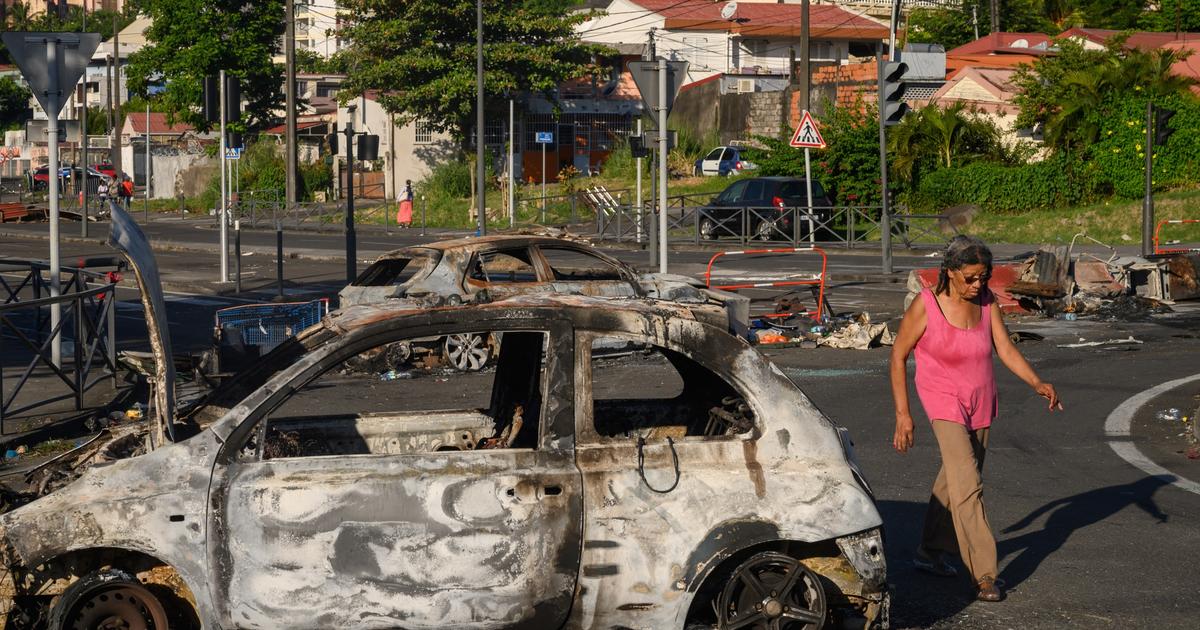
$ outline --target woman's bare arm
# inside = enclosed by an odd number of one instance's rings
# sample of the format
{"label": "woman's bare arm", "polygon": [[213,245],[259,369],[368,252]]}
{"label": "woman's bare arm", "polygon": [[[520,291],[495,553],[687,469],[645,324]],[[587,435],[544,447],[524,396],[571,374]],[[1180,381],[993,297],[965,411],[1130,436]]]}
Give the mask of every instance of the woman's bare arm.
{"label": "woman's bare arm", "polygon": [[1048,400],[1050,409],[1062,409],[1062,405],[1052,384],[1043,382],[1013,343],[998,307],[994,301],[989,307],[994,348],[1002,363],[1015,375]]}
{"label": "woman's bare arm", "polygon": [[907,361],[910,354],[926,329],[927,317],[924,301],[919,295],[911,304],[903,317],[891,352],[890,365],[890,379],[895,408],[895,427],[893,446],[899,452],[904,453],[914,444],[914,428],[909,405],[907,377]]}

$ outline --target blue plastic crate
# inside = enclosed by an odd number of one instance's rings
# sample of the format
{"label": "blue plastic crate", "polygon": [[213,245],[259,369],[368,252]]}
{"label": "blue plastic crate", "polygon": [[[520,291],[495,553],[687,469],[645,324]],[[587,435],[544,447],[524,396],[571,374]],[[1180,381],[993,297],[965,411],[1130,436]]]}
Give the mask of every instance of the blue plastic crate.
{"label": "blue plastic crate", "polygon": [[264,354],[279,344],[303,330],[318,323],[328,311],[328,300],[320,299],[308,302],[271,304],[258,304],[225,308],[216,312],[216,326],[222,333],[223,342],[230,334],[239,334],[242,345],[257,347],[259,354]]}

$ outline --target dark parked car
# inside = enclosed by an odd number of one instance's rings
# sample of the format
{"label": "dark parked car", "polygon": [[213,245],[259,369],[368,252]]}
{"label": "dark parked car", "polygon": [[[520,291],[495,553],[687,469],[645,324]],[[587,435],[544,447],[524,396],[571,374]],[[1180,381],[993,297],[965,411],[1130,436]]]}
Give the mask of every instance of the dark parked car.
{"label": "dark parked car", "polygon": [[813,221],[806,220],[808,202],[806,179],[776,176],[751,178],[733,182],[707,205],[701,209],[699,228],[701,237],[707,240],[727,236],[737,237],[751,235],[764,240],[787,240],[793,236],[793,220],[798,216],[800,221],[798,235],[801,239],[808,235],[810,228],[819,228],[831,215],[832,202],[819,182],[814,180],[812,184]]}
{"label": "dark parked car", "polygon": [[[30,172],[29,173],[31,190],[47,190],[49,183],[49,166],[43,166]],[[80,177],[83,170],[79,167],[73,167],[70,165],[60,165],[59,170],[62,185],[66,185],[66,181],[73,176]],[[98,183],[106,175],[89,166],[88,173],[89,178],[95,181],[92,187],[93,190]]]}

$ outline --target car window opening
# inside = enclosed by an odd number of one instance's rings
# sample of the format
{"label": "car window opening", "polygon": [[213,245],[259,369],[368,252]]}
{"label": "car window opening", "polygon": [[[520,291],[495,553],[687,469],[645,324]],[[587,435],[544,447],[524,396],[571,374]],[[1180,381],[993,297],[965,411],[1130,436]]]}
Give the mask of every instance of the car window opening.
{"label": "car window opening", "polygon": [[604,260],[580,251],[564,248],[540,247],[541,251],[554,276],[555,280],[562,281],[580,281],[621,280],[622,276],[616,267]]}
{"label": "car window opening", "polygon": [[378,261],[366,269],[352,284],[356,286],[383,286],[404,284],[413,278],[425,265],[414,261],[409,258],[393,258]]}
{"label": "car window opening", "polygon": [[722,377],[684,355],[669,349],[653,346],[641,352],[616,356],[605,351],[621,342],[601,337],[593,343],[592,366],[593,420],[596,433],[607,438],[677,439],[687,436],[723,436],[744,434],[754,427],[753,413],[743,397]]}
{"label": "car window opening", "polygon": [[537,282],[538,279],[527,250],[483,253],[477,256],[472,264],[469,278],[474,281],[485,283],[500,283]]}
{"label": "car window opening", "polygon": [[488,357],[484,369],[463,372],[446,366],[438,359],[415,359],[425,345],[440,353],[449,337],[432,337],[393,342],[353,356],[298,389],[266,418],[262,429],[242,449],[242,460],[330,456],[383,455],[412,455],[438,452],[495,449],[535,449],[538,443],[545,373],[546,332],[518,332],[491,333],[483,332],[459,334],[486,341]]}

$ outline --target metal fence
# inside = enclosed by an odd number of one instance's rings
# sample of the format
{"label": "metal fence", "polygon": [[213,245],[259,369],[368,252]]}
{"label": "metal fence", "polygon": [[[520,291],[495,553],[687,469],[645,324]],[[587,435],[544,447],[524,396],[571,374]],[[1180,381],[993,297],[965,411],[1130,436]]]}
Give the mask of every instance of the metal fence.
{"label": "metal fence", "polygon": [[[4,300],[0,307],[0,433],[7,433],[6,420],[15,415],[72,398],[74,410],[82,410],[84,394],[104,378],[116,379],[115,285],[107,275],[79,268],[62,268],[61,295],[50,297],[49,265],[42,261],[4,259],[0,264],[0,286]],[[31,400],[18,402],[18,396],[40,367],[53,387],[39,381],[38,390]],[[51,357],[51,343],[56,335],[61,336],[65,352],[61,365],[55,365]],[[50,306],[59,303],[62,314],[56,327],[51,325]],[[14,379],[5,379],[5,368],[15,366],[19,376]]]}
{"label": "metal fence", "polygon": [[[705,241],[729,241],[745,245],[756,242],[796,246],[816,244],[851,248],[880,240],[883,233],[881,206],[793,207],[766,207],[722,208],[695,202],[711,198],[704,195],[683,195],[668,198],[667,219],[668,242],[700,244]],[[596,231],[598,240],[643,242],[657,229],[658,210],[647,203],[641,208],[626,204],[610,206],[597,214]],[[888,222],[892,237],[908,248],[943,245],[948,237],[943,228],[958,233],[944,216],[913,214],[899,206]]]}

